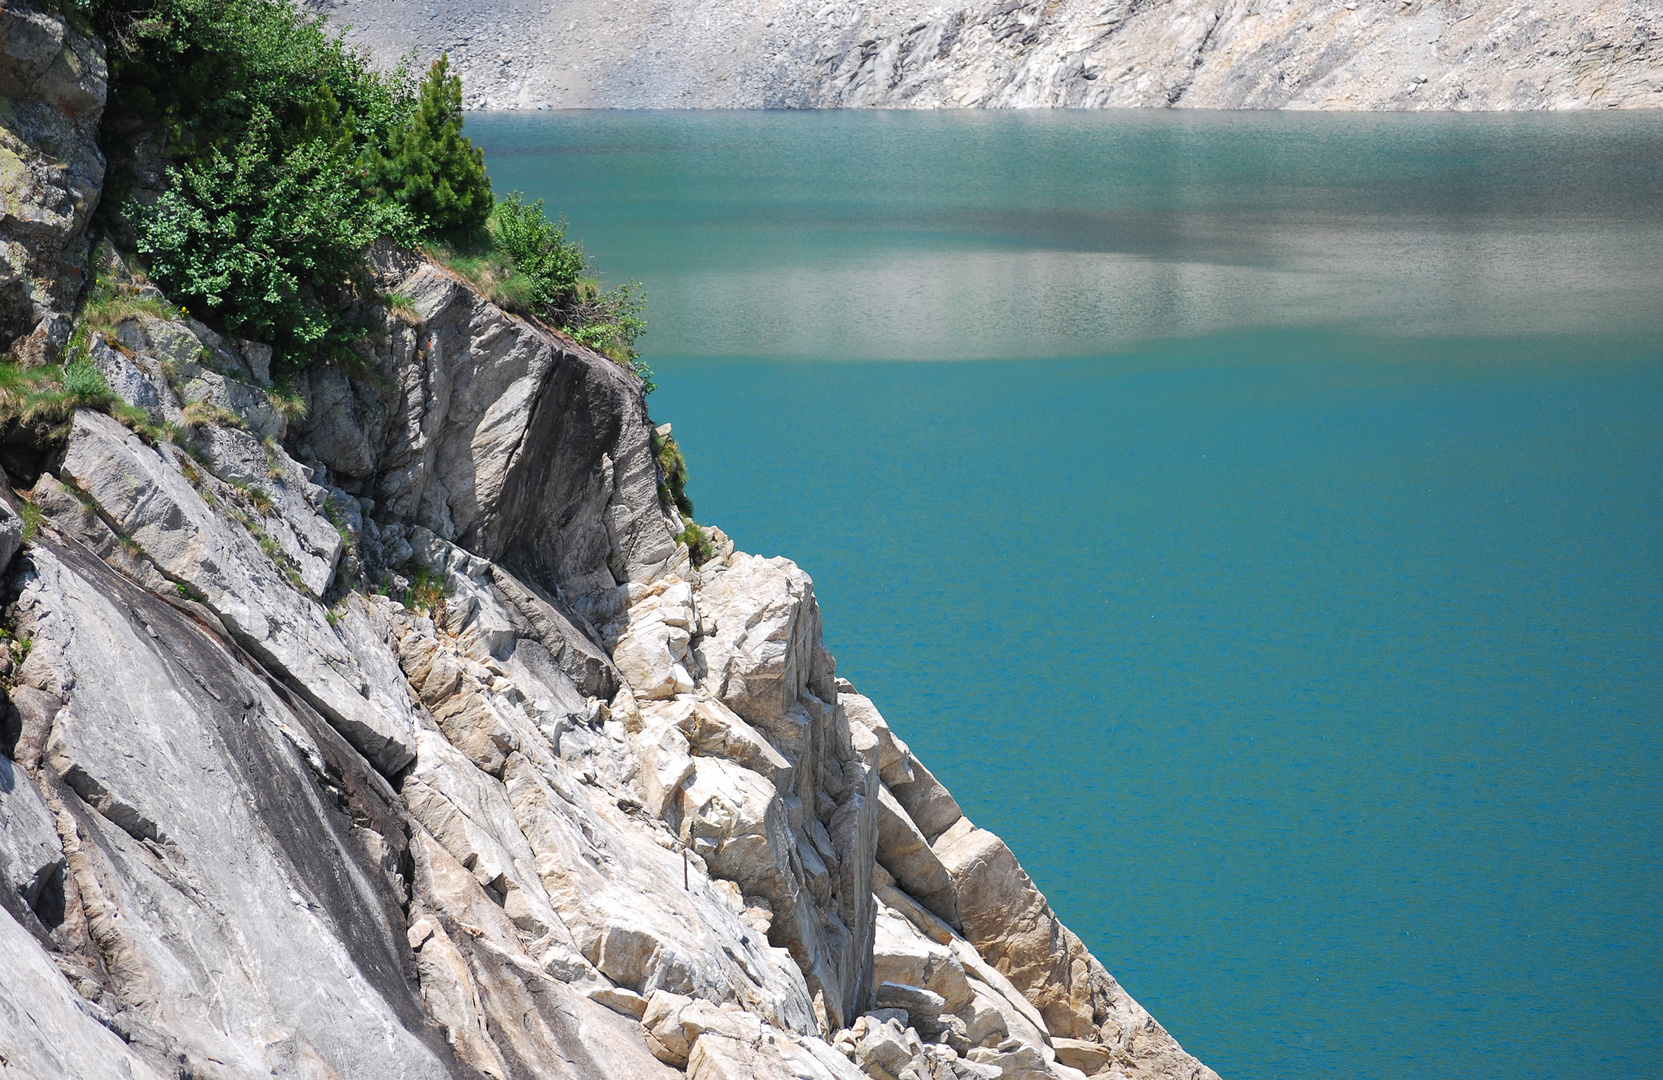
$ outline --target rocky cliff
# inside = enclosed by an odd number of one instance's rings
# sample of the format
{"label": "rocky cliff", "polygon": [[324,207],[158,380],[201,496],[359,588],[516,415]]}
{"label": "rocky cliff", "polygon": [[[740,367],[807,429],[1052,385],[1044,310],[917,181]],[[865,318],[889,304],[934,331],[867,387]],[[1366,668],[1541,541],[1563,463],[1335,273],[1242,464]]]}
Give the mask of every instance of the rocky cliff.
{"label": "rocky cliff", "polygon": [[843,4],[796,0],[737,3],[523,0],[481,5],[477,0],[337,0],[317,6],[351,28],[348,37],[389,59],[416,48],[425,57],[448,51],[465,76],[471,108],[1193,107],[1363,110],[1649,108],[1663,107],[1663,8],[1643,0],[956,0],[900,0]]}
{"label": "rocky cliff", "polygon": [[103,98],[101,48],[51,16],[2,9],[6,184],[0,239],[12,302],[1,323],[22,370],[58,363],[69,333],[118,400],[40,423],[11,422],[0,450],[0,687],[0,1074],[43,1078],[429,1077],[947,1080],[951,1078],[1214,1077],[1136,1004],[1061,922],[1005,844],[973,822],[825,650],[811,579],[788,560],[744,555],[717,531],[714,554],[695,566],[666,493],[640,383],[626,368],[494,306],[438,265],[387,246],[370,255],[378,297],[369,349],[356,365],[314,364],[299,381],[300,404],[272,393],[269,347],[223,337],[172,306],[88,226],[103,172],[95,134]]}

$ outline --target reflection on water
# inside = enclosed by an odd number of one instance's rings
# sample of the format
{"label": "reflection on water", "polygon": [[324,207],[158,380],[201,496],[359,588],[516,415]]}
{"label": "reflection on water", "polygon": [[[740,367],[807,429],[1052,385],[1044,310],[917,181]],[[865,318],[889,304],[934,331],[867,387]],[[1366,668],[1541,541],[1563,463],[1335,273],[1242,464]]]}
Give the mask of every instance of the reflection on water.
{"label": "reflection on water", "polygon": [[476,116],[468,130],[486,146],[499,189],[523,188],[566,214],[610,277],[644,280],[650,300],[649,354],[948,359],[1093,355],[1156,339],[1259,327],[1321,327],[1375,334],[1482,337],[1505,333],[1658,332],[1663,322],[1663,116],[1554,117],[1234,116],[1163,114],[820,114],[667,114]]}

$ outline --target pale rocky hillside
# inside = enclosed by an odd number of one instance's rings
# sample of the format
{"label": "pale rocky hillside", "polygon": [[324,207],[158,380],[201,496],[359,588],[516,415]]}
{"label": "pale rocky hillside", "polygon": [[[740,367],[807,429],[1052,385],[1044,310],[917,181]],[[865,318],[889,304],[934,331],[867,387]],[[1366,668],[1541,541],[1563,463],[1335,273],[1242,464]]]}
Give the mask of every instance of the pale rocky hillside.
{"label": "pale rocky hillside", "polygon": [[[271,349],[156,310],[113,319],[91,334],[91,359],[129,407],[126,422],[84,408],[45,438],[19,427],[0,447],[0,753],[0,1074],[43,1080],[297,1078],[723,1080],[1213,1080],[1066,929],[1000,838],[978,828],[826,651],[811,579],[788,560],[745,555],[718,533],[715,556],[695,567],[662,487],[642,385],[627,369],[494,306],[440,267],[388,247],[372,257],[378,288],[409,302],[368,313],[381,323],[363,367],[313,366],[302,380],[303,418],[269,392]],[[82,282],[159,302],[110,243],[86,235],[105,167],[94,137],[104,94],[103,48],[50,17],[0,8],[7,190],[0,225],[5,344],[25,363],[56,363]]]}
{"label": "pale rocky hillside", "polygon": [[830,1],[818,0],[504,0],[338,0],[315,5],[385,60],[416,50],[425,59],[448,51],[463,74],[470,108],[1142,107],[1443,110],[1650,108],[1663,107],[1663,6],[1649,0],[942,0]]}

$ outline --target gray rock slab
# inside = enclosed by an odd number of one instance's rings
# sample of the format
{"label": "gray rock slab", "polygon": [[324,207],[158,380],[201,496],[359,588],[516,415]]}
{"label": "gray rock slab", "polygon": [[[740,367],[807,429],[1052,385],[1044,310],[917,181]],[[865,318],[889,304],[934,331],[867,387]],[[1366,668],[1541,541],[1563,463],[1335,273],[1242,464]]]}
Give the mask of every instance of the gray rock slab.
{"label": "gray rock slab", "polygon": [[407,693],[401,684],[372,686],[318,603],[297,591],[246,529],[214,511],[181,472],[183,453],[173,446],[150,447],[108,416],[78,409],[60,471],[94,499],[118,533],[134,541],[165,574],[189,587],[260,660],[284,674],[360,751],[388,775],[395,774],[416,756]]}
{"label": "gray rock slab", "polygon": [[446,1047],[426,1027],[402,933],[402,897],[381,858],[403,842],[392,793],[305,704],[267,681],[185,613],[127,583],[96,560],[69,547],[34,548],[26,554],[16,618],[51,659],[67,697],[48,741],[44,767],[58,779],[81,840],[70,870],[82,906],[96,914],[100,948],[119,977],[120,1000],[163,1045],[154,1048],[204,1076],[293,1075],[448,1077],[459,1075]]}
{"label": "gray rock slab", "polygon": [[62,908],[61,888],[65,860],[53,816],[30,778],[12,761],[0,756],[0,906],[23,926],[40,927],[37,914],[51,907]]}
{"label": "gray rock slab", "polygon": [[168,1073],[153,1069],[120,1038],[91,1015],[86,1004],[62,977],[43,947],[5,911],[0,910],[0,956],[5,960],[5,977],[0,999],[0,1046],[5,1048],[8,1074],[34,1080],[63,1080],[67,1078],[111,1078],[115,1080],[164,1080]]}

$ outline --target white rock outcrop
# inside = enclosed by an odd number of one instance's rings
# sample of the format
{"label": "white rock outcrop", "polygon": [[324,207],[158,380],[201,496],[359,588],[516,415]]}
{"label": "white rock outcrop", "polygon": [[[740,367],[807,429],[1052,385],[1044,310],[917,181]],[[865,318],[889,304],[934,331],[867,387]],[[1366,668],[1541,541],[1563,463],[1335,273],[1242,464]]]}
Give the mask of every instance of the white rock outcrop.
{"label": "white rock outcrop", "polygon": [[83,409],[27,483],[29,541],[18,495],[0,487],[0,549],[9,647],[0,652],[0,943],[16,976],[0,982],[0,1034],[10,1066],[38,1076],[653,1078],[808,1080],[1211,1076],[1116,985],[1054,913],[1003,843],[973,823],[872,703],[836,674],[809,576],[789,561],[731,549],[695,566],[660,490],[639,383],[615,364],[493,307],[433,265],[381,251],[381,286],[417,298],[414,322],[390,319],[370,373],[315,366],[305,376],[306,419],[290,423],[255,367],[261,351],[185,321],[138,315],[109,330],[96,357],[114,388],[155,421],[188,421],[168,439]]}

